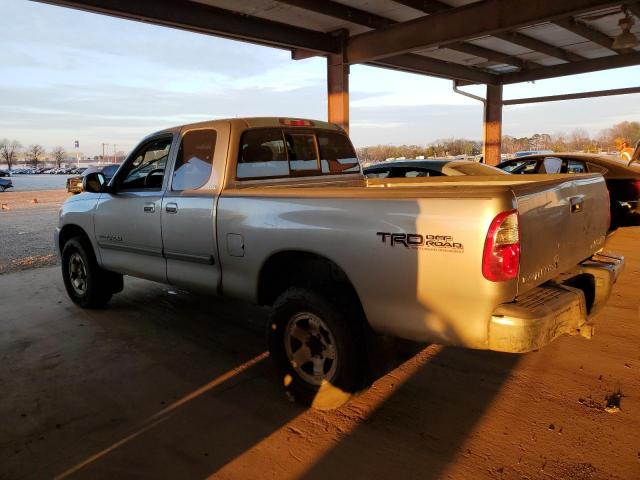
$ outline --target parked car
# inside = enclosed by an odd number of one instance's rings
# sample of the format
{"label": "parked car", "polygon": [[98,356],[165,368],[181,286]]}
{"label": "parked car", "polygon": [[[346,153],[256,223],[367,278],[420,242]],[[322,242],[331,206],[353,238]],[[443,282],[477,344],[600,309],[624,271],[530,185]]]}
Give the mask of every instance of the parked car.
{"label": "parked car", "polygon": [[640,225],[640,212],[638,208],[638,202],[640,198],[640,166],[637,156],[628,163],[615,158],[601,155],[577,153],[556,153],[548,155],[533,155],[503,162],[496,167],[513,174],[551,173],[555,174],[566,173],[572,174],[579,173],[598,173],[604,176],[610,196],[611,229],[627,226]]}
{"label": "parked car", "polygon": [[106,166],[83,168],[75,169],[80,171],[81,175],[71,177],[67,178],[66,184],[67,190],[70,193],[77,194],[83,192],[83,179],[87,174],[95,172],[102,172],[107,182],[109,181],[116,172],[120,165],[118,164],[111,164]]}
{"label": "parked car", "polygon": [[444,176],[475,175],[503,175],[507,173],[495,167],[472,161],[464,160],[432,159],[434,160],[419,160],[393,161],[383,162],[369,166],[363,169],[363,172],[367,178],[410,178]]}
{"label": "parked car", "polygon": [[6,190],[10,188],[13,188],[13,185],[11,179],[4,178],[0,178],[0,192],[4,192]]}
{"label": "parked car", "polygon": [[12,172],[9,170],[0,170],[0,177],[10,177],[12,176]]}
{"label": "parked car", "polygon": [[419,182],[401,178],[365,179],[349,137],[338,126],[321,121],[283,118],[233,118],[171,128],[148,136],[137,146],[109,182],[102,171],[84,175],[85,193],[67,199],[61,209],[55,239],[65,288],[71,300],[83,308],[101,307],[123,288],[123,275],[130,275],[201,292],[227,296],[272,307],[267,329],[270,354],[284,387],[296,400],[320,408],[333,408],[347,401],[368,379],[369,340],[373,331],[416,341],[509,352],[526,352],[543,347],[561,334],[590,335],[593,316],[603,307],[625,259],[602,252],[608,227],[608,198],[604,180],[601,175],[526,177],[507,175],[424,178]]}
{"label": "parked car", "polygon": [[513,155],[514,158],[519,158],[532,155],[546,155],[555,153],[551,150],[529,150],[527,151],[519,151],[514,154]]}

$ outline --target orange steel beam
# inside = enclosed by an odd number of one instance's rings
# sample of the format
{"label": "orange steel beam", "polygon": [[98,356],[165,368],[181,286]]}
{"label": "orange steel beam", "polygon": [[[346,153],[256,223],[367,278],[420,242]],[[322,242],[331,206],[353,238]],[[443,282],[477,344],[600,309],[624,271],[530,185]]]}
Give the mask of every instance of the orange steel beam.
{"label": "orange steel beam", "polygon": [[332,54],[327,56],[327,84],[328,106],[328,121],[341,126],[348,134],[349,130],[349,65],[345,63],[343,55],[337,54]]}
{"label": "orange steel beam", "polygon": [[497,165],[501,160],[502,122],[503,89],[502,85],[487,85],[487,92],[484,116],[484,143],[483,162],[489,165]]}

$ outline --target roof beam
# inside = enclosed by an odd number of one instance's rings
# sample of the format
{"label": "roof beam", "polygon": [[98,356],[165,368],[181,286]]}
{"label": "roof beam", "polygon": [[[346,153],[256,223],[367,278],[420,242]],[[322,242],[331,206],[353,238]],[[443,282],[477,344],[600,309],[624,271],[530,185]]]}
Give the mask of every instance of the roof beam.
{"label": "roof beam", "polygon": [[553,57],[568,62],[574,62],[584,60],[585,57],[559,47],[555,46],[518,32],[511,31],[509,32],[498,33],[494,35],[495,37],[513,44],[535,51],[542,53],[548,56]]}
{"label": "roof beam", "polygon": [[327,0],[320,2],[313,0],[278,0],[278,2],[297,7],[299,8],[353,23],[375,29],[385,28],[396,22],[385,17],[372,13],[331,0]]}
{"label": "roof beam", "polygon": [[640,65],[640,51],[622,55],[614,55],[572,63],[562,64],[524,72],[516,72],[501,75],[501,83],[508,84],[539,80],[549,78],[580,74],[609,69]]}
{"label": "roof beam", "polygon": [[542,67],[541,65],[535,62],[528,61],[497,51],[489,49],[474,44],[463,42],[458,43],[449,44],[442,48],[445,48],[474,56],[484,58],[493,63],[513,65],[521,69]]}
{"label": "roof beam", "polygon": [[444,2],[437,0],[394,0],[396,2],[414,9],[428,14],[432,14],[451,9],[452,7]]}
{"label": "roof beam", "polygon": [[285,24],[231,11],[189,0],[36,0],[36,1],[98,13],[206,34],[214,35],[282,48],[298,48],[325,53],[337,53],[340,49],[340,39],[332,35],[308,29]]}
{"label": "roof beam", "polygon": [[522,98],[512,99],[503,101],[503,106],[513,105],[526,104],[548,102],[569,100],[591,98],[597,98],[609,96],[636,94],[640,93],[640,87],[631,87],[627,88],[613,89],[606,90],[592,91],[571,94],[567,94]]}
{"label": "roof beam", "polygon": [[[398,23],[395,20],[352,7],[330,0],[319,2],[315,0],[278,0],[279,2],[313,12],[360,25],[373,29],[382,29]],[[521,69],[528,67],[539,67],[540,65],[534,62],[527,62],[521,59],[505,53],[481,47],[471,44],[461,42],[456,44],[448,45],[447,48],[463,53],[484,58],[492,63],[513,65]],[[439,10],[451,8],[441,2],[417,0],[409,3],[424,5],[440,4]]]}
{"label": "roof beam", "polygon": [[555,21],[554,23],[559,26],[579,36],[599,45],[616,53],[619,53],[612,48],[613,39],[602,33],[594,28],[572,18],[568,18]]}
{"label": "roof beam", "polygon": [[419,55],[407,54],[403,54],[398,56],[386,57],[366,64],[370,65],[413,73],[425,74],[448,79],[456,79],[475,84],[495,84],[499,83],[500,76],[489,72],[431,58]]}
{"label": "roof beam", "polygon": [[639,19],[640,19],[640,3],[633,3],[635,4],[631,4],[627,5],[627,9],[632,13]]}
{"label": "roof beam", "polygon": [[[495,34],[495,37],[513,44],[568,62],[579,61],[586,58],[582,56],[528,36],[514,31],[506,31],[506,32]],[[419,0],[395,0],[396,2],[424,12],[430,14],[435,13],[453,8],[443,2],[435,0],[431,1]]]}
{"label": "roof beam", "polygon": [[359,63],[368,62],[385,57],[463,41],[487,35],[492,35],[538,23],[557,20],[573,15],[620,4],[620,0],[564,0],[560,2],[556,0],[538,0],[534,2],[527,0],[484,0],[409,21],[396,24],[384,29],[353,36],[347,42],[346,56],[349,63]]}

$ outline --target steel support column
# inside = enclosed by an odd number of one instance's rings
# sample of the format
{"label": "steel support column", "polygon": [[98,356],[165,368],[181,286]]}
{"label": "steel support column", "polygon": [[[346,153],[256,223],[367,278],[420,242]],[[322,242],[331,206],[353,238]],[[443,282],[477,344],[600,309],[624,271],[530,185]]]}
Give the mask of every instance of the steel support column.
{"label": "steel support column", "polygon": [[487,91],[484,118],[484,145],[483,158],[485,163],[489,165],[496,165],[500,162],[502,131],[503,85],[487,85]]}
{"label": "steel support column", "polygon": [[349,130],[349,65],[344,62],[344,56],[340,54],[331,54],[327,56],[327,84],[328,106],[328,121],[340,125],[347,133]]}

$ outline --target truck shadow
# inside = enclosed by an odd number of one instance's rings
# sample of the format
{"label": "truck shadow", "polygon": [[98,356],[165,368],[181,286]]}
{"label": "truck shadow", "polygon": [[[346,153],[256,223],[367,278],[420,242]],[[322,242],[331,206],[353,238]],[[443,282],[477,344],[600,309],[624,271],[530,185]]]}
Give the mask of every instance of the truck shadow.
{"label": "truck shadow", "polygon": [[[346,478],[410,478],[431,479],[442,478],[447,467],[458,457],[473,454],[464,447],[474,430],[499,394],[520,359],[517,355],[432,346],[418,355],[421,365],[412,371],[406,379],[375,407],[373,411],[307,471],[303,478]],[[440,349],[429,355],[424,354],[435,347]]]}
{"label": "truck shadow", "polygon": [[[5,462],[4,472],[28,477],[55,476],[59,478],[125,478],[139,475],[158,478],[201,478],[213,475],[232,463],[250,478],[270,469],[266,462],[273,448],[276,459],[284,445],[293,447],[297,427],[321,421],[331,425],[337,415],[352,425],[329,450],[318,448],[307,452],[302,475],[307,478],[437,478],[459,454],[465,455],[464,442],[499,392],[519,357],[486,352],[410,344],[382,338],[377,346],[376,386],[336,412],[310,411],[289,402],[283,395],[264,350],[263,325],[267,312],[226,300],[206,298],[135,280],[107,310],[82,315],[86,327],[95,327],[97,334],[89,341],[106,345],[95,350],[95,359],[86,359],[91,376],[64,380],[69,387],[46,407],[59,424],[55,428],[46,421],[37,430],[43,437],[42,450],[33,447],[31,464]],[[393,377],[402,377],[383,399],[376,394],[377,386]],[[87,345],[67,354],[84,355]],[[241,466],[258,448],[261,452],[245,465]],[[323,432],[310,431],[308,435],[321,437]],[[363,416],[352,415],[355,410],[368,412]],[[292,462],[286,453],[278,460]],[[64,307],[77,314],[76,307]],[[83,359],[70,357],[69,361],[77,362]]]}

